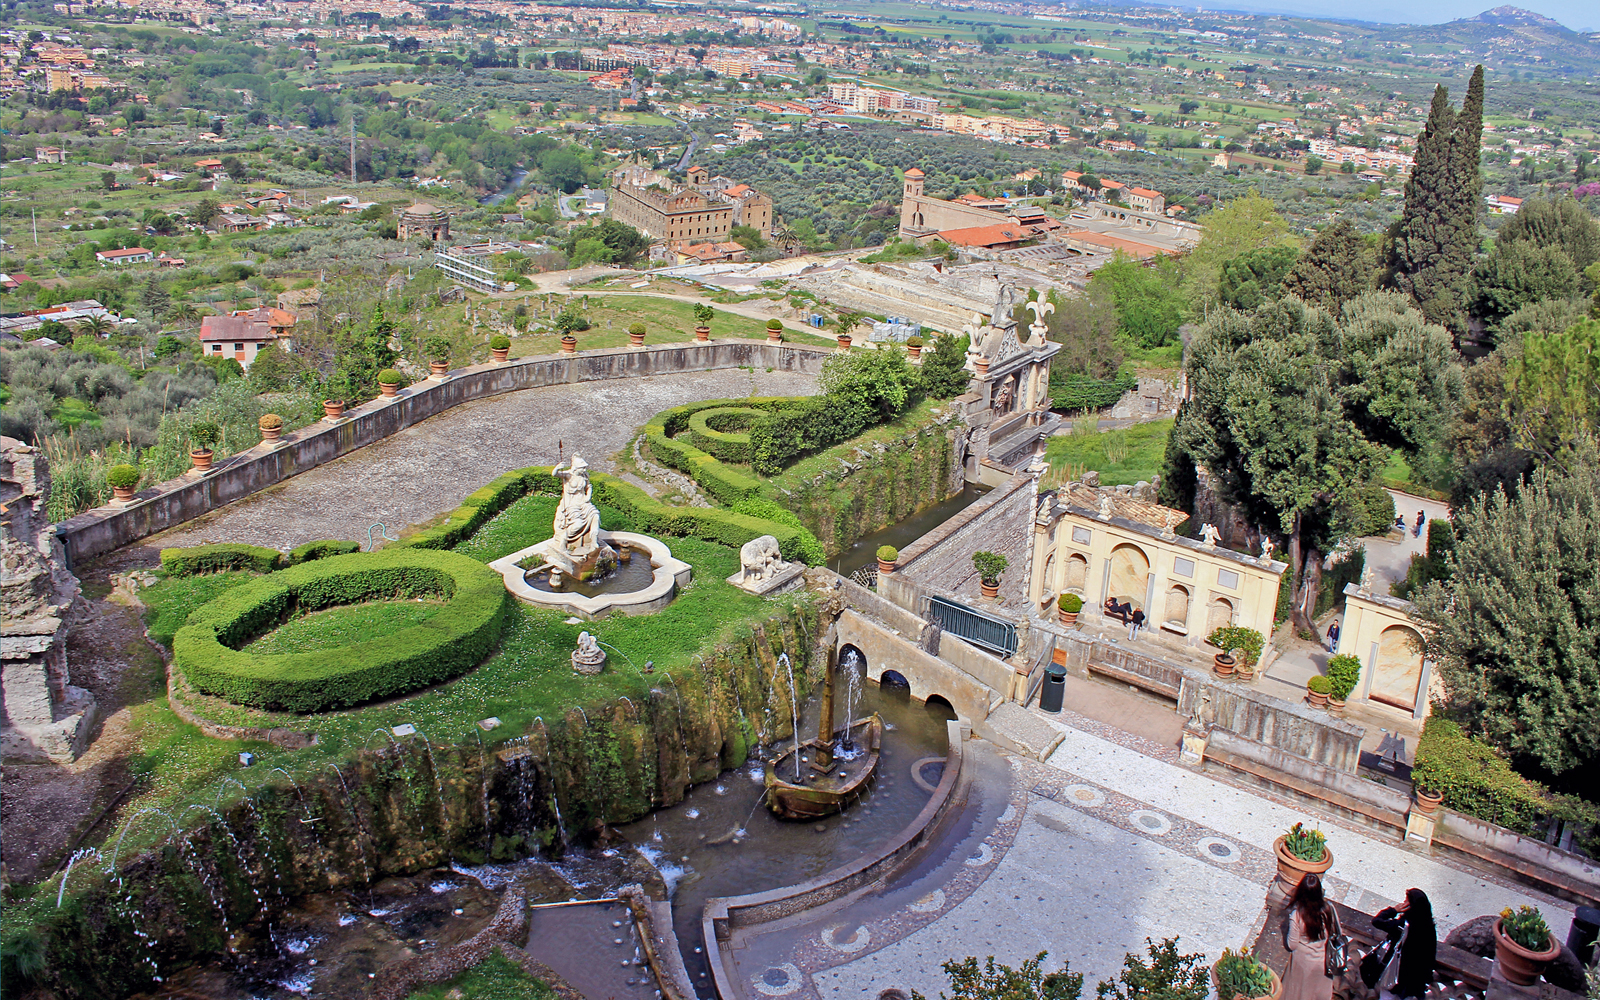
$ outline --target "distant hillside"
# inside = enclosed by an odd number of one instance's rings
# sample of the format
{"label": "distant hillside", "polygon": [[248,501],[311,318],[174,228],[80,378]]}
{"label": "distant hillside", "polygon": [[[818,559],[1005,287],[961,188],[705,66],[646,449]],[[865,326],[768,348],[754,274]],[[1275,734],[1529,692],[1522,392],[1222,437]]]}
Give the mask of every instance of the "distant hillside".
{"label": "distant hillside", "polygon": [[1499,6],[1475,16],[1438,25],[1418,26],[1378,26],[1374,39],[1419,47],[1438,46],[1456,50],[1467,49],[1471,55],[1462,54],[1462,59],[1482,61],[1493,67],[1534,69],[1539,72],[1588,77],[1600,72],[1600,44],[1550,18],[1514,6]]}

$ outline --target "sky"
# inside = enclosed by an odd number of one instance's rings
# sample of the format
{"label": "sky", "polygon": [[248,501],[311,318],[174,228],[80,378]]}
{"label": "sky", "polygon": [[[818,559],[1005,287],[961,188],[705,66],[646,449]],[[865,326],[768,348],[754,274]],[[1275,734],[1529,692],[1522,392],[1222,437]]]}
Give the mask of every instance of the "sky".
{"label": "sky", "polygon": [[[1294,13],[1312,16],[1364,20],[1386,23],[1434,24],[1474,16],[1497,5],[1493,0],[1414,0],[1401,6],[1383,0],[1216,0],[1212,3],[1201,3],[1207,9],[1230,9],[1271,13]],[[1600,6],[1593,0],[1532,0],[1510,4],[1553,19],[1574,30],[1600,30]]]}

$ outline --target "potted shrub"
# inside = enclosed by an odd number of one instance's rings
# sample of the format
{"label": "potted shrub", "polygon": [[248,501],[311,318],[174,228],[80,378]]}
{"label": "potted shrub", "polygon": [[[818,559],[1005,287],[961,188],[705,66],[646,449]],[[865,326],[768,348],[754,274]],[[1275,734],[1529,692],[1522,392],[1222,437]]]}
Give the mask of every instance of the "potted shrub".
{"label": "potted shrub", "polygon": [[1538,908],[1524,905],[1514,910],[1508,907],[1502,911],[1493,926],[1495,946],[1495,960],[1506,980],[1515,985],[1530,986],[1538,982],[1548,964],[1560,955],[1560,946],[1544,920]]}
{"label": "potted shrub", "polygon": [[396,397],[403,381],[403,376],[396,370],[391,368],[382,370],[378,374],[377,379],[380,392],[383,397]]}
{"label": "potted shrub", "polygon": [[1350,654],[1340,654],[1330,658],[1326,672],[1331,684],[1328,700],[1328,710],[1337,717],[1342,716],[1348,696],[1353,690],[1359,678],[1360,662],[1356,657]]}
{"label": "potted shrub", "polygon": [[451,353],[451,344],[447,338],[440,336],[434,336],[426,339],[423,346],[424,353],[429,359],[430,373],[433,378],[442,378],[449,373],[449,361]]}
{"label": "potted shrub", "polygon": [[980,579],[980,590],[985,598],[994,598],[998,596],[999,581],[1000,577],[1008,566],[1008,561],[1005,556],[989,551],[977,551],[972,556],[972,561]]}
{"label": "potted shrub", "polygon": [[906,345],[909,358],[913,361],[919,361],[924,342],[920,336],[913,336],[907,340]]}
{"label": "potted shrub", "polygon": [[500,333],[491,338],[489,345],[493,361],[498,363],[507,361],[511,344],[510,338]]}
{"label": "potted shrub", "polygon": [[783,342],[783,326],[779,319],[770,319],[766,322],[767,338],[768,343],[776,344]]}
{"label": "potted shrub", "polygon": [[1218,1000],[1276,1000],[1282,994],[1282,982],[1279,976],[1248,951],[1225,949],[1220,959],[1211,968],[1211,976]]}
{"label": "potted shrub", "polygon": [[131,501],[140,478],[140,473],[135,466],[128,464],[119,464],[107,471],[107,483],[112,487],[114,500],[124,502]]}
{"label": "potted shrub", "polygon": [[1219,676],[1231,676],[1240,665],[1248,664],[1252,675],[1266,641],[1260,632],[1243,626],[1227,625],[1216,629],[1206,638],[1206,642],[1218,651],[1214,656],[1214,671]]}
{"label": "potted shrub", "polygon": [[1235,648],[1228,651],[1229,655],[1235,662],[1235,679],[1247,683],[1253,682],[1256,675],[1255,663],[1245,657],[1243,649]]}
{"label": "potted shrub", "polygon": [[1222,649],[1213,655],[1214,664],[1213,669],[1216,676],[1226,678],[1233,676],[1237,666],[1237,660],[1231,653]]}
{"label": "potted shrub", "polygon": [[895,547],[888,545],[883,545],[876,550],[878,573],[893,573],[899,553]]}
{"label": "potted shrub", "polygon": [[1298,822],[1273,842],[1277,863],[1277,877],[1281,890],[1285,893],[1291,893],[1307,873],[1323,875],[1333,864],[1333,855],[1326,845],[1325,835],[1318,829],[1307,828]]}
{"label": "potted shrub", "polygon": [[693,311],[697,324],[694,330],[695,340],[699,342],[708,342],[710,338],[710,329],[709,324],[715,315],[715,311],[711,306],[704,304],[694,304]]}
{"label": "potted shrub", "polygon": [[572,354],[576,352],[577,338],[570,333],[564,333],[560,340],[560,352],[566,354]]}
{"label": "potted shrub", "polygon": [[274,413],[268,413],[259,418],[258,425],[261,435],[262,441],[269,444],[276,442],[281,438],[283,426],[283,417]]}
{"label": "potted shrub", "polygon": [[1442,803],[1443,794],[1429,788],[1419,780],[1414,787],[1414,795],[1418,811],[1424,815],[1432,816]]}
{"label": "potted shrub", "polygon": [[1326,708],[1331,687],[1331,682],[1327,676],[1321,674],[1317,674],[1308,679],[1306,684],[1307,694],[1307,700],[1313,708]]}
{"label": "potted shrub", "polygon": [[1076,626],[1083,604],[1082,598],[1078,595],[1070,593],[1062,593],[1058,598],[1058,616],[1061,624],[1071,627]]}
{"label": "potted shrub", "polygon": [[837,334],[837,345],[840,351],[847,351],[851,349],[853,341],[850,335],[843,333]]}
{"label": "potted shrub", "polygon": [[201,420],[190,427],[189,437],[196,447],[191,449],[190,454],[194,469],[203,473],[212,468],[214,454],[213,447],[221,441],[221,428],[215,423]]}
{"label": "potted shrub", "polygon": [[325,399],[323,403],[326,420],[337,420],[342,418],[345,407],[345,401],[342,399]]}
{"label": "potted shrub", "polygon": [[641,323],[634,323],[628,328],[629,342],[629,347],[638,348],[644,346],[646,331],[645,325]]}

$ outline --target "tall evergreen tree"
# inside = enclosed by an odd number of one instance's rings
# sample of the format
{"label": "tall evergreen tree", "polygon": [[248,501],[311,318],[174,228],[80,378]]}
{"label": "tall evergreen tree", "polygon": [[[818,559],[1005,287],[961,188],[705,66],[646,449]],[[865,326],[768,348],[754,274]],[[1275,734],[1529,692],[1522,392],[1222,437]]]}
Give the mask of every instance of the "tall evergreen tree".
{"label": "tall evergreen tree", "polygon": [[1374,266],[1373,255],[1365,240],[1348,219],[1341,219],[1317,234],[1305,253],[1296,263],[1284,280],[1283,293],[1335,313],[1347,302],[1372,289]]}
{"label": "tall evergreen tree", "polygon": [[1437,86],[1427,122],[1419,137],[1411,179],[1407,182],[1403,214],[1390,230],[1391,240],[1388,267],[1388,284],[1411,297],[1431,322],[1443,324],[1458,332],[1465,328],[1461,300],[1477,248],[1482,183],[1479,171],[1479,148],[1482,130],[1483,67],[1476,68],[1460,113],[1452,111],[1446,87]]}

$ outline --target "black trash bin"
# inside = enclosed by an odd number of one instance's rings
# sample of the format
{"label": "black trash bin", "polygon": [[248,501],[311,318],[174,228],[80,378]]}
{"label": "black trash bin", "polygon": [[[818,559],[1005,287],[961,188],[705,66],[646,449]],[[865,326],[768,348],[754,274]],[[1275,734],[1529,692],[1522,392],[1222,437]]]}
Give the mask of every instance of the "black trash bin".
{"label": "black trash bin", "polygon": [[1566,942],[1567,947],[1576,955],[1580,964],[1587,966],[1592,962],[1597,940],[1600,936],[1600,908],[1580,906],[1576,908]]}
{"label": "black trash bin", "polygon": [[1040,694],[1040,708],[1045,712],[1059,713],[1063,707],[1067,671],[1063,665],[1053,663],[1047,666],[1043,688]]}

